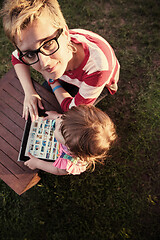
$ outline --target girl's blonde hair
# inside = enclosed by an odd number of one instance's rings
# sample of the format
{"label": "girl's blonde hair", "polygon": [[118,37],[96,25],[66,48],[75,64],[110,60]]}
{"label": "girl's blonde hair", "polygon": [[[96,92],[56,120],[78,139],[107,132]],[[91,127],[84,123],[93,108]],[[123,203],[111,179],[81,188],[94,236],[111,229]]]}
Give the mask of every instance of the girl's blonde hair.
{"label": "girl's blonde hair", "polygon": [[80,105],[77,107],[72,107],[69,111],[62,115],[61,130],[62,136],[64,137],[66,145],[70,151],[75,157],[79,157],[82,162],[87,162],[89,167],[92,165],[94,170],[95,166],[95,162],[99,162],[103,163],[111,146],[117,137],[115,128],[114,124],[111,120],[108,115],[99,109],[93,106]]}
{"label": "girl's blonde hair", "polygon": [[47,11],[47,15],[51,17],[52,22],[53,26],[57,29],[59,28],[63,28],[66,24],[66,23],[57,0],[5,0],[4,3],[3,7],[1,11],[1,15],[3,16],[3,24],[4,30],[6,34],[13,44],[14,42],[15,44],[15,36],[18,36],[20,39],[21,31],[27,28],[34,20],[38,19],[41,14],[43,11]]}

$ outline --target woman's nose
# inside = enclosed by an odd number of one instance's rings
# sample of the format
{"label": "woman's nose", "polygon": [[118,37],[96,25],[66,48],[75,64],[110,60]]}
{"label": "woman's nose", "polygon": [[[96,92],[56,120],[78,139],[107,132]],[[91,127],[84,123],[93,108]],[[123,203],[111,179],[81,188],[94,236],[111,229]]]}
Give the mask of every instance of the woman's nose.
{"label": "woman's nose", "polygon": [[47,56],[41,53],[38,53],[39,60],[41,67],[42,68],[46,68],[44,67],[48,66],[50,60],[50,56]]}

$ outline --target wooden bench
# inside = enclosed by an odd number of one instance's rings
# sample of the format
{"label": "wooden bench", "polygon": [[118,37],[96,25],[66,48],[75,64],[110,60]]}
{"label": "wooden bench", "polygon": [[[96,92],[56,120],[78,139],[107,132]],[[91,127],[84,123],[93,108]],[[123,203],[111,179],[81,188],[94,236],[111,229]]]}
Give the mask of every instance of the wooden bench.
{"label": "wooden bench", "polygon": [[[38,175],[38,171],[33,171],[28,168],[21,162],[17,161],[24,129],[25,124],[25,120],[21,117],[22,115],[23,102],[24,98],[24,93],[20,83],[17,77],[13,68],[4,76],[0,80],[0,134],[0,178],[19,195],[23,193],[30,188],[39,182],[40,178]],[[43,104],[46,110],[55,110],[61,113],[61,109],[53,93],[49,92],[39,84],[37,82],[33,81],[36,91],[38,92],[42,99]]]}

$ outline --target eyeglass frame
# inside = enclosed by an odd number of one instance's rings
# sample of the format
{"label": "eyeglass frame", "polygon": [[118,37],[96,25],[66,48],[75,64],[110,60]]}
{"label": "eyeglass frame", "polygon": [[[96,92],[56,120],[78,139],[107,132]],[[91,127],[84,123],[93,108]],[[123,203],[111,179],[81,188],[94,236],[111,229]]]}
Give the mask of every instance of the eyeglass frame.
{"label": "eyeglass frame", "polygon": [[[41,53],[46,56],[49,56],[53,54],[58,51],[58,50],[60,46],[58,42],[58,38],[59,38],[63,31],[63,28],[59,28],[61,29],[58,29],[58,32],[56,36],[42,44],[38,49],[31,51],[27,51],[24,55],[22,52],[17,46],[18,45],[15,45],[20,55],[19,54],[19,59],[26,65],[30,66],[38,62],[39,60],[38,52],[39,53]],[[55,40],[58,46],[58,48],[53,53],[47,54],[46,54],[40,50],[44,45],[53,40],[54,40]],[[22,57],[24,57],[28,52],[35,53],[37,56],[37,61],[33,63],[30,64],[25,62],[26,61],[23,61]]]}

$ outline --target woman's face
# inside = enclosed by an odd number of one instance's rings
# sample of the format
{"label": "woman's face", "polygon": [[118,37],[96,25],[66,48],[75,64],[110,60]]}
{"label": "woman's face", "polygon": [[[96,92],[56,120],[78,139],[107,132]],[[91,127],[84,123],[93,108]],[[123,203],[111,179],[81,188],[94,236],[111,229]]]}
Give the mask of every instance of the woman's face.
{"label": "woman's face", "polygon": [[[68,46],[69,40],[70,42],[69,32],[67,26],[65,26],[62,33],[58,39],[59,47],[58,51],[53,54],[49,56],[46,56],[39,52],[38,54],[39,60],[38,62],[32,65],[33,68],[39,72],[44,76],[47,81],[49,77],[50,78],[57,79],[61,77],[68,68],[69,67],[69,63],[73,56],[71,51],[69,50]],[[21,35],[21,39],[16,38],[16,42],[17,46],[21,51],[22,53],[26,53],[27,51],[31,51],[36,50],[46,42],[52,38],[56,36],[58,28],[57,30],[52,24],[51,18],[50,18],[45,12],[40,15],[39,19],[35,20],[32,25],[30,25],[25,29],[22,31]]]}

